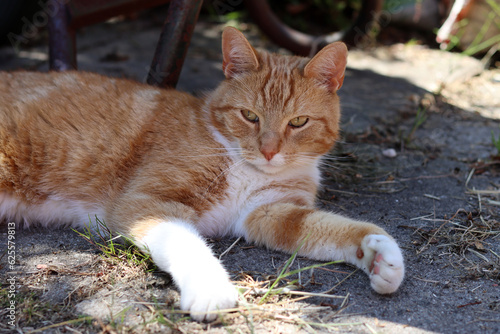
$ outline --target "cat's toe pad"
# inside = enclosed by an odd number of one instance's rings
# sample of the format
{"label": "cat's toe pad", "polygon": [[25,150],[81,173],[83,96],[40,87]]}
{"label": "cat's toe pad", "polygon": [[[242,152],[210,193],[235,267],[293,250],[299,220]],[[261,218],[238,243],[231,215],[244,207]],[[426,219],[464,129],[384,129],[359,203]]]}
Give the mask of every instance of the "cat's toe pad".
{"label": "cat's toe pad", "polygon": [[192,283],[184,289],[181,289],[181,307],[182,309],[190,312],[191,318],[197,321],[214,321],[217,317],[220,310],[232,308],[236,305],[237,299],[237,292],[234,286],[228,281],[223,279],[222,281],[214,282],[202,282]]}
{"label": "cat's toe pad", "polygon": [[372,288],[377,292],[381,294],[389,294],[395,292],[402,282],[404,275],[404,264],[402,255],[400,249],[394,240],[384,235],[368,235],[363,240],[361,248],[364,254],[364,260],[368,262],[367,266]]}

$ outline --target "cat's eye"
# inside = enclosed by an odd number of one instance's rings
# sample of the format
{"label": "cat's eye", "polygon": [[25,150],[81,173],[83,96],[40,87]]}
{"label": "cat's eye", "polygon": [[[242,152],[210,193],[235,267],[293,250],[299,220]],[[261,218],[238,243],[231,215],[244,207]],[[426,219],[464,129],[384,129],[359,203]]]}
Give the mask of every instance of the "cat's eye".
{"label": "cat's eye", "polygon": [[259,117],[253,112],[249,110],[241,110],[242,115],[249,121],[255,123],[259,121]]}
{"label": "cat's eye", "polygon": [[293,127],[298,128],[303,126],[308,122],[309,118],[304,116],[298,116],[300,117],[296,117],[291,120],[290,120],[288,124]]}

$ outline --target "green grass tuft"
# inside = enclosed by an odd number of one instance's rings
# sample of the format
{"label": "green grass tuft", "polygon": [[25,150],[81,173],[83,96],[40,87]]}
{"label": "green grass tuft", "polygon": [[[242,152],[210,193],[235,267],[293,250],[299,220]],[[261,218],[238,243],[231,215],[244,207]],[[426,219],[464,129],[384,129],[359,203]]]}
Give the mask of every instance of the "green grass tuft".
{"label": "green grass tuft", "polygon": [[427,113],[428,109],[426,108],[419,107],[417,111],[413,125],[409,133],[404,140],[406,145],[410,144],[416,131],[425,123],[428,118]]}
{"label": "green grass tuft", "polygon": [[[281,280],[293,275],[312,269],[343,262],[344,261],[334,261],[325,263],[317,264],[291,271],[288,271],[289,268],[294,261],[299,251],[303,246],[309,237],[311,235],[307,235],[291,256],[287,261],[280,272],[278,276],[270,286],[266,292],[259,301],[258,304],[260,305],[266,302],[267,299],[272,295],[278,294],[284,289],[275,289]],[[293,284],[294,282],[290,283]]]}
{"label": "green grass tuft", "polygon": [[495,148],[496,148],[497,152],[496,156],[500,156],[500,134],[497,140],[494,133],[492,129],[491,133],[492,139],[492,143]]}
{"label": "green grass tuft", "polygon": [[95,217],[96,222],[95,226],[95,230],[91,229],[92,221],[90,220],[89,225],[84,226],[83,231],[73,230],[83,238],[102,252],[105,258],[112,260],[124,260],[130,265],[144,267],[146,271],[151,272],[157,269],[156,268],[148,252],[143,252],[136,246],[131,238],[118,234],[114,235],[104,222],[97,217]]}

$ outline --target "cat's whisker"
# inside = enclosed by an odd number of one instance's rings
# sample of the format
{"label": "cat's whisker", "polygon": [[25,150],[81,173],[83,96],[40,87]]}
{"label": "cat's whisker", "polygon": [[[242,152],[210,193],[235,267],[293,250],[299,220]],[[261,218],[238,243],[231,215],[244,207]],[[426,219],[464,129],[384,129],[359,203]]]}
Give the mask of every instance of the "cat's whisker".
{"label": "cat's whisker", "polygon": [[[304,152],[303,153],[295,155],[294,159],[290,162],[290,166],[302,166],[312,164],[317,162],[318,163],[318,167],[325,169],[326,168],[330,168],[338,170],[342,170],[341,169],[338,165],[332,164],[332,160],[326,159],[325,160],[322,156],[319,160],[317,154]],[[334,163],[337,160],[333,160]]]}
{"label": "cat's whisker", "polygon": [[321,158],[324,160],[334,160],[338,161],[352,159],[352,157],[346,156],[330,155],[326,155]]}
{"label": "cat's whisker", "polygon": [[322,163],[321,161],[318,167],[321,169],[333,169],[337,171],[345,171],[349,168],[346,168],[345,164],[337,163],[339,164],[334,163],[326,162],[328,161],[323,161]]}
{"label": "cat's whisker", "polygon": [[340,162],[347,161],[347,159],[342,159],[328,158],[324,158],[322,159],[321,160],[321,161],[336,162]]}
{"label": "cat's whisker", "polygon": [[318,166],[322,169],[324,169],[329,168],[337,170],[342,170],[344,169],[339,166],[335,165],[326,163],[323,163]]}
{"label": "cat's whisker", "polygon": [[217,147],[219,148],[211,147],[213,148],[209,147],[208,148],[204,148],[209,151],[211,150],[216,152],[212,153],[209,152],[205,154],[187,155],[180,155],[177,157],[189,158],[210,157],[228,157],[232,158],[241,156],[245,151],[245,150],[239,147]]}
{"label": "cat's whisker", "polygon": [[189,155],[178,155],[177,157],[187,158],[191,158],[208,157],[233,157],[237,156],[236,154],[229,152],[227,153],[222,153],[216,154],[218,153],[211,154],[207,154]]}
{"label": "cat's whisker", "polygon": [[319,166],[326,166],[330,167],[339,168],[340,163],[338,161],[334,161],[322,160],[320,161],[319,162]]}
{"label": "cat's whisker", "polygon": [[294,166],[298,166],[302,167],[307,165],[311,165],[315,163],[315,159],[308,158],[306,157],[301,157],[297,156],[288,164],[292,167]]}
{"label": "cat's whisker", "polygon": [[305,156],[307,157],[301,156],[296,156],[294,160],[297,161],[299,161],[307,163],[313,163],[317,160],[316,159],[309,157]]}
{"label": "cat's whisker", "polygon": [[208,147],[204,149],[213,150],[243,150],[242,148],[238,147],[216,147],[210,148],[212,147]]}
{"label": "cat's whisker", "polygon": [[318,154],[314,153],[305,152],[301,152],[301,153],[295,155],[298,157],[306,159],[313,161],[317,160],[318,158]]}
{"label": "cat's whisker", "polygon": [[239,166],[244,163],[245,163],[246,160],[244,158],[240,158],[242,159],[238,160],[232,164],[231,164],[218,175],[217,176],[210,184],[205,191],[202,196],[204,198],[206,198],[206,195],[210,190],[215,183],[222,177],[228,173],[233,169]]}

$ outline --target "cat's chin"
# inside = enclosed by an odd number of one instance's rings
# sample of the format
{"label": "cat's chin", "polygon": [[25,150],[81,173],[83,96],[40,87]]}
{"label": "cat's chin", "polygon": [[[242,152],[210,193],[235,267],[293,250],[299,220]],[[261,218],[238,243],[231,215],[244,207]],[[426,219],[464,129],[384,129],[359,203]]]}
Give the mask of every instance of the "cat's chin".
{"label": "cat's chin", "polygon": [[267,162],[266,163],[258,162],[250,162],[249,160],[249,164],[256,169],[261,172],[267,174],[277,174],[282,172],[287,169],[287,164],[275,164]]}
{"label": "cat's chin", "polygon": [[262,172],[266,174],[277,174],[281,172],[286,169],[286,166],[281,166],[263,165],[254,165],[255,168]]}

